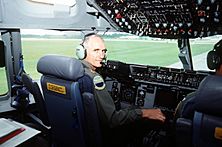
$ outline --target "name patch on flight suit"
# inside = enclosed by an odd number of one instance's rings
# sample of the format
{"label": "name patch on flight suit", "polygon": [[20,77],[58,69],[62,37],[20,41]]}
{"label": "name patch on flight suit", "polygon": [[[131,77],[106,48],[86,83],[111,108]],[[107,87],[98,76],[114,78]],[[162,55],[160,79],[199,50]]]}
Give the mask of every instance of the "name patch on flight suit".
{"label": "name patch on flight suit", "polygon": [[105,84],[103,78],[100,76],[95,76],[93,79],[93,84],[94,82],[95,89],[99,90],[103,90],[105,88]]}

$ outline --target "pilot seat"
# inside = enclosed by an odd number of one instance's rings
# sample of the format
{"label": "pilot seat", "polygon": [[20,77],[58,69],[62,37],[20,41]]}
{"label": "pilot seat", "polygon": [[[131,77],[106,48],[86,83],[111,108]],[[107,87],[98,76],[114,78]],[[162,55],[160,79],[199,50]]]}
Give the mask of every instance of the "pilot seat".
{"label": "pilot seat", "polygon": [[[46,108],[48,113],[49,119],[51,125],[52,133],[53,146],[68,146],[91,147],[102,147],[101,137],[101,133],[99,121],[96,104],[94,98],[90,84],[90,79],[84,73],[84,69],[82,65],[81,61],[74,58],[62,56],[54,55],[47,55],[40,58],[37,65],[37,70],[42,74],[41,79],[41,84],[46,104]],[[89,85],[83,85],[84,81],[88,81]]]}
{"label": "pilot seat", "polygon": [[222,145],[222,106],[222,76],[213,75],[209,75],[211,76],[208,76],[202,81],[195,94],[195,104],[194,106],[195,110],[193,119],[183,118],[178,118],[176,122],[176,137],[177,147],[193,146],[194,147],[221,147]]}

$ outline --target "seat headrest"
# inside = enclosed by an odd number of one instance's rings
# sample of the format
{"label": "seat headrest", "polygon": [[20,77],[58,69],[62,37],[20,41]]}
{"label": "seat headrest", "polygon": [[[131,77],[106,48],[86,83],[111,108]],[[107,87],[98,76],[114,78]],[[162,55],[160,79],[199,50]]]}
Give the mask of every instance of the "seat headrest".
{"label": "seat headrest", "polygon": [[69,57],[62,56],[56,55],[47,55],[40,58],[37,64],[37,71],[43,74],[44,75],[48,75],[57,77],[62,79],[75,81],[76,80],[84,75],[84,69],[82,63],[78,59]]}
{"label": "seat headrest", "polygon": [[209,75],[211,76],[207,76],[201,83],[197,91],[196,92],[196,101],[195,106],[196,110],[202,112],[214,115],[222,116],[222,106],[221,108],[222,102],[222,76],[214,75]]}

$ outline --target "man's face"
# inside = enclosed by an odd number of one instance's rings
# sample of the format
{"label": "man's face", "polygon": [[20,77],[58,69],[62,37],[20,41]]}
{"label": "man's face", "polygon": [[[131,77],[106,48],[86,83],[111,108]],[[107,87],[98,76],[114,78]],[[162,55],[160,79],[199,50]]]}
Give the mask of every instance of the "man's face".
{"label": "man's face", "polygon": [[86,56],[85,60],[91,64],[93,66],[97,68],[102,66],[101,62],[102,62],[105,57],[106,53],[106,50],[104,42],[101,38],[93,36],[89,38],[88,45],[86,47],[87,56]]}

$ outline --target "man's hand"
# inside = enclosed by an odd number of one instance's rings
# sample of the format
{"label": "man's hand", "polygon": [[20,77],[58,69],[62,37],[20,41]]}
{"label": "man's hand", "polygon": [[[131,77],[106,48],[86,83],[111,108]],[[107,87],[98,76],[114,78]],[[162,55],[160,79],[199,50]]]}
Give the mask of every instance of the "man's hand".
{"label": "man's hand", "polygon": [[162,113],[160,109],[142,109],[142,117],[146,119],[158,120],[162,122],[164,122],[166,118],[165,117],[163,113]]}

